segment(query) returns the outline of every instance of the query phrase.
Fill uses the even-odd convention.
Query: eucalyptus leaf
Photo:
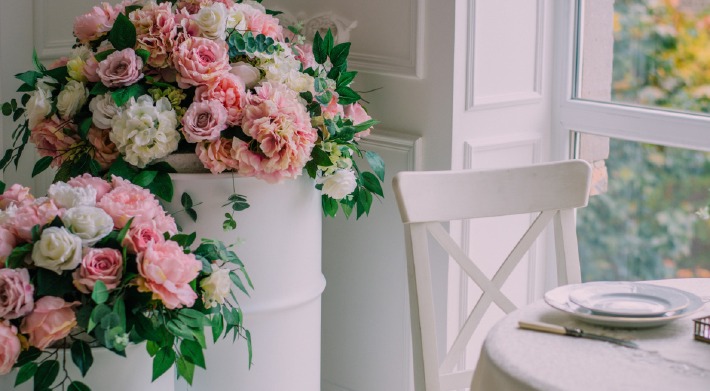
[[[104,282],[98,279],[95,283],[91,297],[94,302],[98,304],[104,304],[107,300],[109,296],[108,290]]]
[[[384,181],[385,175],[385,164],[383,160],[380,155],[375,152],[371,151],[366,151],[364,155],[368,163],[372,169],[381,181]]]

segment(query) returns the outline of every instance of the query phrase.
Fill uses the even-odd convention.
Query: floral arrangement
[[[181,152],[195,155],[206,169],[214,173],[229,171],[273,182],[294,178],[306,172],[321,190],[325,215],[334,216],[340,207],[347,217],[355,210],[358,217],[369,213],[374,196],[383,197],[384,163],[376,153],[361,150],[358,143],[376,123],[360,104],[361,96],[350,86],[358,73],[347,69],[350,42],[336,44],[330,30],[322,37],[318,32],[309,44],[296,27],[284,28],[275,16],[278,12],[265,9],[258,0],[125,0],[116,5],[102,3],[75,20],[73,30],[77,42],[71,54],[47,67],[34,58],[35,69],[19,74],[21,99],[3,103],[2,112],[19,122],[12,146],[0,160],[3,169],[14,162],[16,166],[26,144],[32,142],[42,157],[35,164],[33,176],[51,167],[57,168],[56,181],[83,174],[120,176],[148,188],[164,200],[173,197],[169,174],[174,169],[162,159]],[[365,158],[374,172],[361,171],[354,158]]]
[[[13,185],[8,188],[0,181],[0,309],[0,374],[7,374],[14,367],[18,368],[16,386],[34,377],[34,390],[48,390],[69,384],[68,390],[89,390],[88,386],[59,371],[59,361],[69,361],[59,353],[60,347],[68,347],[73,361],[84,376],[93,363],[90,346],[98,344],[123,356],[127,344],[146,341],[149,354],[153,357],[153,381],[175,364],[179,374],[191,384],[196,366],[204,368],[205,326],[211,326],[213,340],[232,333],[246,339],[251,353],[250,333],[242,327],[242,314],[231,291],[234,285],[245,293],[251,283],[242,263],[233,251],[220,242],[206,239],[194,248],[195,234],[179,234],[174,220],[160,205],[156,197],[147,190],[115,175],[110,181],[84,174],[64,182],[56,182],[50,186],[47,197],[34,198],[27,187]]]

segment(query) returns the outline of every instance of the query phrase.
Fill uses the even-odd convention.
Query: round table
[[[699,295],[705,304],[700,310],[689,316],[660,327],[648,329],[612,329],[576,321],[570,315],[554,309],[541,300],[509,314],[496,324],[486,337],[476,369],[471,390],[476,391],[509,390],[513,391],[536,390],[625,390],[664,390],[710,390],[710,344],[694,340],[692,319],[710,315],[710,278],[660,280],[648,282],[680,289]],[[587,332],[632,340],[639,345],[639,349],[632,349],[604,342],[519,329],[518,320],[536,321],[583,329]]]

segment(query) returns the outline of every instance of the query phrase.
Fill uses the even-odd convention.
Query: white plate
[[[567,313],[579,320],[592,324],[610,327],[625,328],[648,328],[661,326],[689,315],[693,313],[702,307],[703,303],[699,297],[693,294],[683,291],[683,294],[689,299],[689,304],[682,310],[657,316],[641,317],[630,317],[606,316],[593,313],[591,310],[579,306],[569,301],[569,293],[580,286],[581,284],[567,285],[556,288],[546,293],[544,299],[548,304],[554,308]]]
[[[570,291],[568,300],[601,315],[624,316],[656,316],[671,312],[676,312],[686,307],[689,303],[688,297],[680,290],[668,287],[634,282],[618,281],[587,282]]]

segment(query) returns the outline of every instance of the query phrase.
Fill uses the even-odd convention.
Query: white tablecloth
[[[710,279],[681,279],[653,281],[658,284],[682,289],[700,296],[706,304],[698,312],[658,328],[629,330],[604,328],[574,320],[568,314],[554,309],[541,300],[508,315],[492,328],[483,345],[473,380],[471,391],[579,390],[670,391],[710,390],[710,344],[693,340],[693,318],[710,315]],[[634,340],[641,349],[631,349],[604,342],[519,329],[517,325],[519,319],[550,323],[582,329],[588,332]]]

